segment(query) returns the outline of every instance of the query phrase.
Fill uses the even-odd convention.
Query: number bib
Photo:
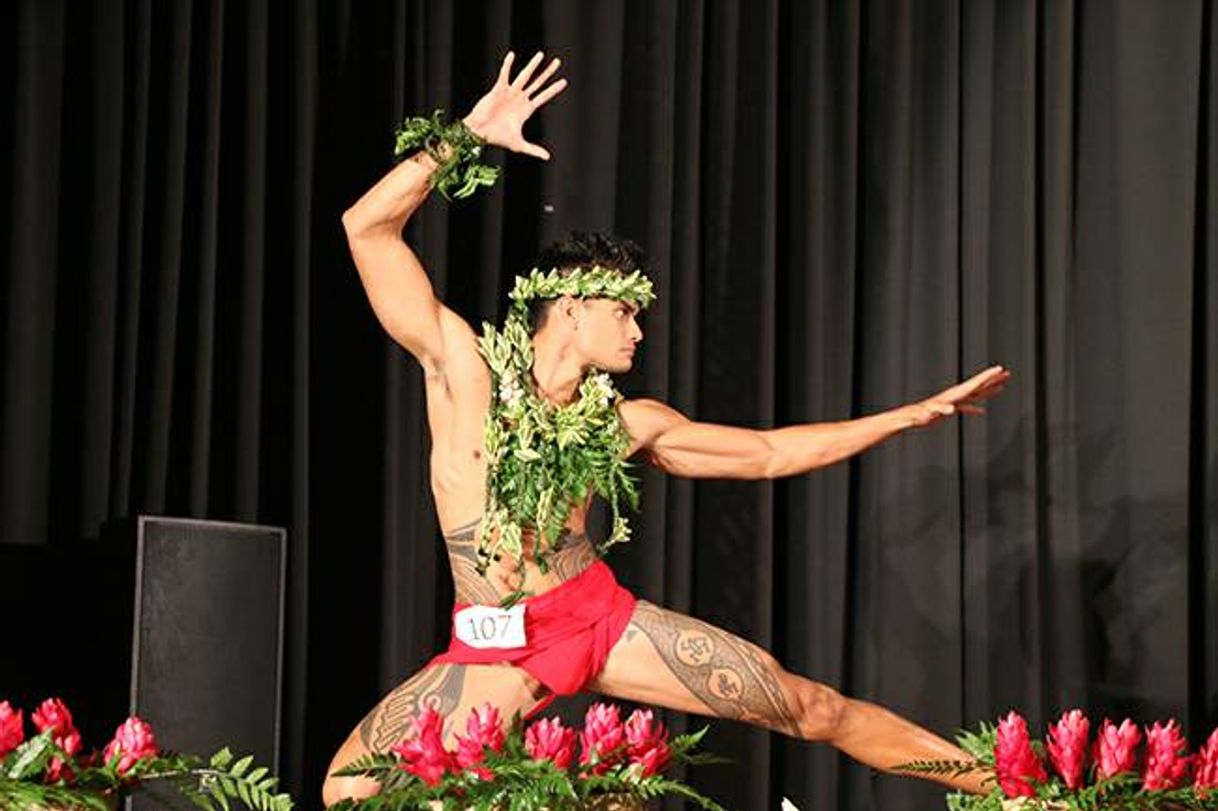
[[[456,637],[471,648],[518,648],[526,646],[525,622],[525,604],[518,604],[508,609],[480,605],[470,606],[457,612],[454,616],[454,628]]]

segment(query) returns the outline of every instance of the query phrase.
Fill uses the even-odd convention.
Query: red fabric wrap
[[[454,631],[448,650],[433,659],[431,663],[485,664],[506,662],[522,667],[556,695],[570,695],[578,692],[601,671],[610,651],[625,629],[633,613],[636,599],[629,591],[619,585],[608,565],[599,560],[576,577],[547,592],[520,601],[525,605],[526,646],[519,648],[473,648],[458,639]],[[453,610],[454,615],[468,605],[458,603]]]

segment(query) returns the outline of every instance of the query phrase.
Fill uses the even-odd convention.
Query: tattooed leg
[[[447,720],[456,710],[463,692],[466,666],[443,664],[426,669],[393,690],[368,714],[358,727],[360,741],[366,749],[372,752],[384,752],[404,738],[408,732],[413,721],[426,709],[433,709]]]
[[[757,646],[711,625],[640,600],[631,621],[590,689],[612,696],[699,714],[739,720],[809,740],[824,741],[871,767],[883,770],[918,760],[966,760],[969,756],[945,740],[882,707],[843,696],[834,689],[784,670],[772,656]],[[987,775],[975,774],[962,777],[927,775],[928,779],[965,791],[988,792]]]
[[[598,682],[609,692],[635,679],[657,691],[667,693],[667,705],[680,709],[752,723],[794,735],[798,735],[797,720],[788,697],[779,681],[781,670],[771,656],[753,644],[704,622],[640,601],[623,638],[614,650]],[[650,667],[641,666],[646,658],[653,659]]]
[[[332,760],[323,788],[323,800],[327,806],[345,798],[366,798],[379,791],[379,783],[368,778],[337,777],[332,774],[367,753],[386,751],[408,735],[413,721],[426,709],[433,709],[445,718],[444,733],[447,746],[455,745],[454,735],[462,730],[471,711],[488,702],[496,707],[505,723],[518,712],[524,714],[546,695],[544,688],[523,670],[509,665],[469,665],[441,664],[426,668],[387,694],[349,736]]]

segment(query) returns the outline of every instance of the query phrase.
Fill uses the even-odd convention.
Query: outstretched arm
[[[402,238],[402,228],[427,196],[436,162],[425,150],[412,156],[393,169],[342,215],[350,248],[371,305],[383,328],[431,372],[439,372],[451,341],[466,343],[474,336],[467,324],[440,303],[418,258]],[[495,84],[464,119],[464,123],[489,144],[548,160],[549,152],[523,138],[522,127],[531,115],[566,87],[566,79],[550,82],[560,63],[555,58],[540,73],[536,73],[544,58],[540,52],[512,78],[513,53],[507,54]]]
[[[807,424],[764,430],[694,422],[665,404],[650,400],[627,401],[619,409],[632,441],[632,451],[644,453],[650,463],[671,474],[695,478],[768,479],[796,475],[843,460],[908,429],[927,426],[953,414],[984,414],[981,403],[999,393],[1011,374],[1002,366],[994,366],[925,400],[866,417],[840,422]]]

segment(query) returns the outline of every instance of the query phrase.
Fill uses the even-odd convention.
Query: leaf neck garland
[[[591,368],[579,385],[577,399],[569,405],[555,406],[539,393],[533,379],[534,353],[528,315],[529,301],[563,297],[619,299],[643,309],[655,299],[651,282],[637,270],[627,275],[616,270],[597,266],[545,272],[535,269],[526,277],[518,277],[510,296],[512,305],[501,329],[485,322],[479,344],[492,375],[492,395],[486,420],[484,442],[487,455],[487,502],[479,532],[479,567],[483,572],[495,556],[504,552],[523,562],[526,533],[532,536],[532,554],[544,573],[548,554],[565,527],[573,506],[583,504],[592,492],[604,497],[612,511],[612,531],[597,550],[602,553],[611,545],[629,540],[630,528],[620,509],[622,500],[637,510],[638,490],[624,458],[630,441],[615,409],[621,398],[608,374]]]

